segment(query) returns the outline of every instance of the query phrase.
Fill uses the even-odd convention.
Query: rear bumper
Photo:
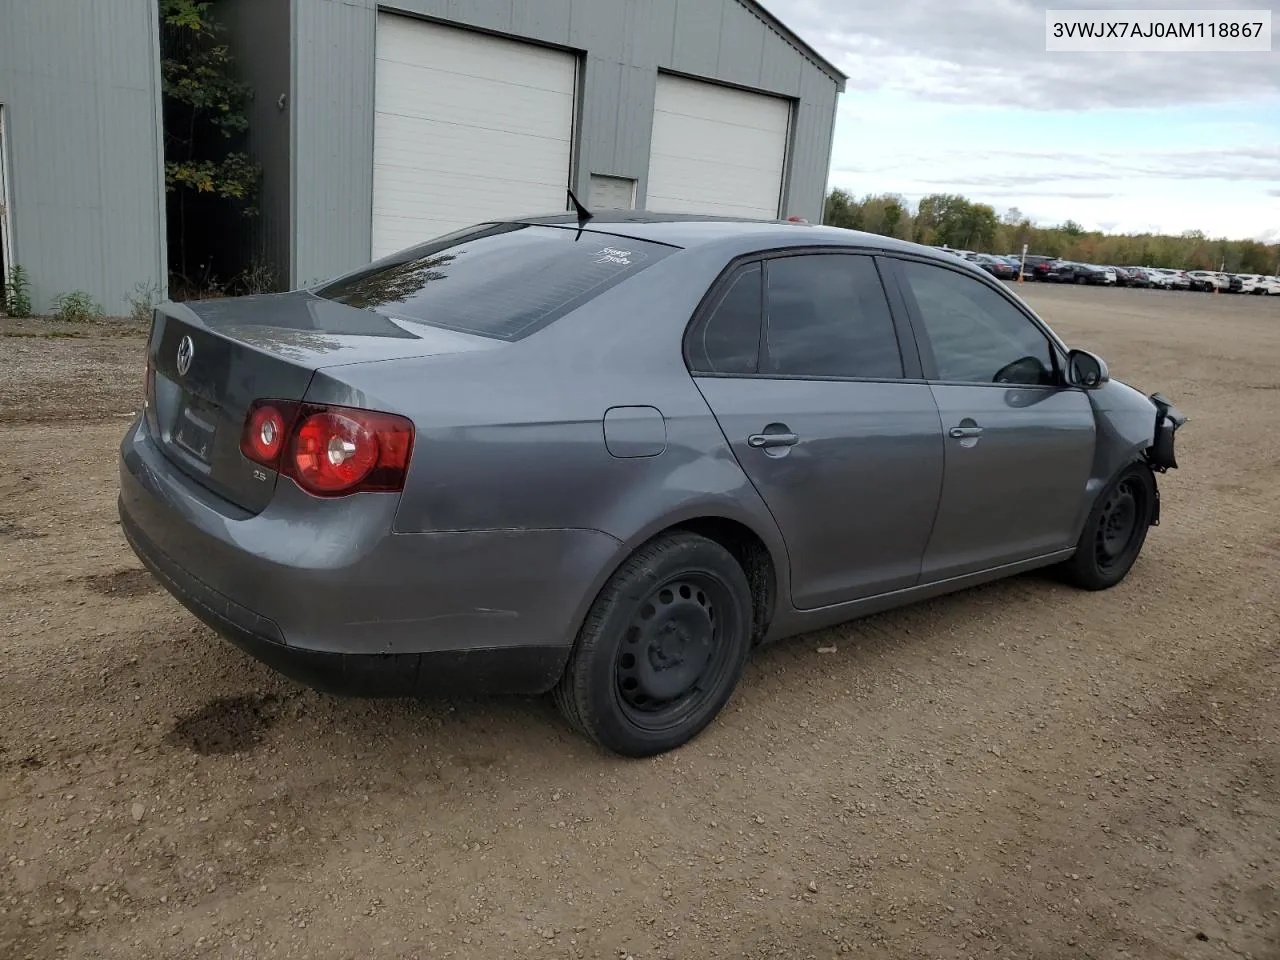
[[[284,674],[322,690],[355,694],[396,696],[424,693],[543,693],[554,685],[566,661],[576,628],[619,544],[606,534],[587,530],[488,531],[402,535],[390,533],[398,497],[368,493],[341,500],[315,500],[284,480],[263,513],[249,516],[195,484],[169,464],[136,423],[122,443],[119,506],[122,530],[137,556],[176,599],[222,636]]]
[[[378,697],[459,694],[539,694],[555,685],[564,667],[568,649],[562,646],[522,646],[501,648],[440,650],[422,653],[342,653],[318,651],[287,645],[278,624],[249,610],[195,578],[152,545],[133,522],[122,513],[122,529],[133,551],[160,583],[194,615],[240,649],[293,680],[325,692],[355,696]]]

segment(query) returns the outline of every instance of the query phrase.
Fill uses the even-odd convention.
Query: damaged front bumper
[[[1152,445],[1147,452],[1147,460],[1153,470],[1163,473],[1178,466],[1175,454],[1175,433],[1189,419],[1169,399],[1158,393],[1152,393],[1149,398],[1156,408],[1156,422]]]

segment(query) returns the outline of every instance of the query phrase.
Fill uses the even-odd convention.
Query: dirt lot
[[[125,546],[115,520],[115,450],[142,382],[141,336],[124,327],[72,338],[30,323],[0,338],[0,916],[0,957],[159,957],[777,957],[1280,958],[1280,299],[1028,286],[1026,295],[1072,342],[1103,352],[1117,377],[1172,395],[1193,419],[1179,437],[1183,469],[1162,479],[1164,514],[1130,580],[1110,593],[1080,594],[1039,576],[1020,578],[779,645],[757,656],[729,710],[693,745],[654,761],[626,762],[601,754],[569,732],[546,702],[365,702],[333,699],[293,686],[221,642],[156,587]]]

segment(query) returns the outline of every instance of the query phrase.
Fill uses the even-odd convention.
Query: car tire
[[[1153,473],[1146,463],[1134,461],[1119,473],[1100,494],[1086,521],[1073,557],[1059,566],[1059,572],[1066,581],[1079,588],[1093,591],[1109,589],[1125,579],[1140,553],[1156,509],[1158,493]]]
[[[752,593],[744,571],[731,554],[716,542],[690,532],[661,535],[640,548],[611,576],[590,609],[553,698],[571,725],[601,746],[625,757],[646,757],[672,750],[697,736],[726,705],[740,678],[750,649],[753,627]]]

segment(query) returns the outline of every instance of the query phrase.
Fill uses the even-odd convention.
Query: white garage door
[[[575,103],[576,61],[572,54],[382,12],[377,19],[372,245],[374,259],[485,219],[566,209]]]
[[[783,99],[667,75],[658,75],[646,206],[649,210],[768,218],[778,217],[789,130],[790,103]]]

